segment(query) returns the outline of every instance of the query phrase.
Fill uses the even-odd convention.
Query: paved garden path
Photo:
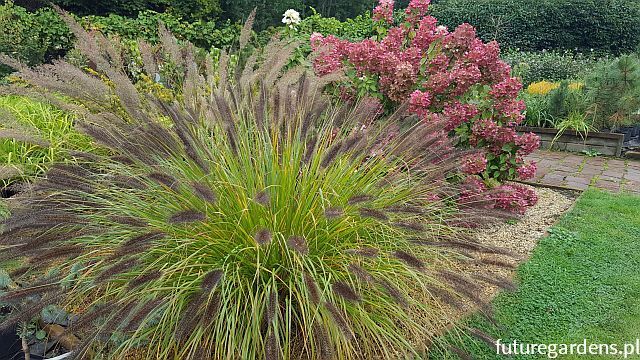
[[[623,191],[628,191],[640,194],[640,161],[605,157],[591,157],[579,154],[566,152],[538,151],[528,156],[528,159],[536,161],[539,165],[535,178],[529,182],[546,185],[566,187],[577,190],[583,190],[591,186],[616,192]]]

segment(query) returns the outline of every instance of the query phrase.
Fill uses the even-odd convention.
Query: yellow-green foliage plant
[[[459,171],[458,155],[438,126],[418,122],[400,112],[393,119],[374,121],[380,108],[370,101],[334,106],[320,91],[333,78],[318,78],[301,68],[282,70],[295,45],[276,40],[265,49],[261,65],[256,69],[253,55],[242,69],[228,68],[225,54],[216,67],[208,60],[196,64],[191,45],[181,47],[168,35],[157,55],[145,56],[149,70],[161,66],[157,60],[166,57],[185,70],[181,99],[170,102],[138,91],[125,75],[115,46],[99,34],[88,35],[66,15],[83,51],[100,75],[109,79],[111,86],[103,86],[99,78],[61,62],[34,70],[4,57],[35,90],[54,90],[83,104],[80,129],[110,151],[108,155],[86,154],[86,161],[53,166],[30,191],[19,196],[0,236],[2,259],[24,258],[24,266],[10,275],[25,286],[0,295],[0,301],[13,303],[16,309],[2,327],[33,318],[47,304],[58,304],[81,315],[68,329],[82,339],[72,357],[122,359],[134,350],[136,358],[153,359],[347,359],[394,358],[405,353],[419,356],[435,335],[452,325],[455,316],[482,304],[480,283],[509,286],[508,281],[492,275],[492,268],[505,265],[505,251],[474,242],[467,229],[499,216],[482,207],[483,199],[458,198],[464,190],[446,180]]]
[[[0,180],[6,185],[20,179],[29,179],[43,173],[49,165],[72,158],[72,151],[94,151],[95,147],[88,136],[83,135],[73,128],[74,120],[72,115],[43,102],[33,100],[23,96],[6,95],[0,97],[0,118],[2,122],[0,126],[0,161],[1,165]],[[23,136],[18,138],[14,136],[18,128]]]
[[[560,88],[560,82],[551,82],[544,80],[534,83],[530,84],[527,88],[527,93],[534,95],[546,95],[553,90]],[[577,91],[583,89],[585,83],[579,82],[573,82],[568,85],[568,89],[573,91]]]

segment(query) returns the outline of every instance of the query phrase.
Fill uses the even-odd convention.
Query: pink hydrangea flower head
[[[373,19],[377,21],[383,21],[389,24],[393,23],[394,0],[380,0],[378,5],[374,8],[373,13]]]
[[[537,170],[537,164],[533,161],[520,166],[516,169],[516,171],[519,179],[522,180],[528,180],[534,178]]]
[[[317,50],[323,45],[324,37],[321,33],[315,32],[310,35],[310,44],[313,51]]]
[[[443,114],[447,121],[445,128],[445,131],[449,132],[449,131],[453,130],[462,124],[467,122],[479,114],[479,111],[475,105],[471,104],[466,104],[456,101],[451,104],[446,104],[443,110]]]
[[[410,94],[409,107],[409,111],[418,115],[422,117],[426,116],[429,112],[429,107],[431,103],[432,97],[429,92],[424,92],[420,90],[415,90]]]
[[[461,163],[461,168],[464,173],[471,175],[475,174],[479,174],[486,170],[487,160],[484,154],[480,152],[463,157]]]
[[[427,14],[428,8],[430,4],[430,0],[411,0],[408,6],[405,11],[407,15],[407,20],[410,22],[415,24],[416,21],[422,18]]]
[[[495,202],[495,207],[498,208],[523,214],[527,211],[526,210],[537,203],[538,199],[537,195],[534,190],[524,186],[515,184],[504,184],[494,189],[490,196]]]
[[[539,136],[534,133],[529,132],[522,135],[516,138],[516,145],[519,145],[518,155],[523,156],[527,155],[532,153],[539,148],[540,144],[540,140]]]

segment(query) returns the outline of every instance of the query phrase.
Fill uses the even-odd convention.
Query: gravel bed
[[[522,217],[514,221],[495,225],[489,228],[482,229],[475,237],[482,243],[509,249],[522,257],[522,260],[528,258],[540,238],[544,236],[546,232],[564,213],[568,211],[573,204],[578,194],[570,191],[562,191],[539,187],[534,189],[539,199],[538,203],[527,211]]]
[[[521,217],[513,221],[498,224],[479,230],[475,237],[480,243],[511,250],[515,255],[515,257],[489,255],[480,257],[498,259],[513,265],[514,269],[504,268],[493,268],[488,271],[483,271],[487,274],[493,274],[504,278],[513,279],[516,286],[518,280],[514,278],[517,266],[529,258],[536,246],[539,240],[547,234],[547,230],[557,222],[572,206],[580,193],[567,190],[557,190],[540,187],[532,187],[537,194],[539,199],[537,204],[531,208]],[[479,282],[482,288],[482,294],[478,294],[484,301],[489,302],[501,291],[498,287]],[[469,311],[473,312],[478,309],[471,305]]]

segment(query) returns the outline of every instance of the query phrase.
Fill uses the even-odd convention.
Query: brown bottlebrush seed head
[[[204,276],[201,287],[204,293],[213,291],[222,279],[225,273],[221,270],[217,269],[209,272]]]
[[[127,189],[145,190],[148,187],[143,182],[136,178],[129,176],[122,175],[118,175],[112,178],[113,184],[120,187]]]
[[[348,266],[349,273],[353,275],[362,281],[366,283],[371,283],[375,282],[375,280],[373,276],[366,270],[360,266],[356,264],[353,263]]]
[[[357,249],[350,250],[348,251],[358,256],[369,258],[373,258],[377,257],[379,253],[379,249],[378,249],[371,247],[361,247]]]
[[[156,240],[160,240],[166,237],[166,233],[159,231],[152,231],[147,233],[136,236],[126,241],[122,246],[124,248],[130,247],[142,244],[146,244]]]
[[[139,260],[132,258],[128,258],[130,259],[125,259],[108,268],[99,274],[95,279],[98,283],[108,280],[114,276],[130,270],[134,268],[139,265]]]
[[[55,283],[50,284],[44,284],[36,286],[14,290],[4,293],[0,295],[0,302],[13,302],[20,301],[28,297],[36,295],[42,295],[56,290],[59,288],[59,284]]]
[[[417,215],[422,214],[425,212],[424,208],[418,206],[406,205],[401,205],[399,206],[394,206],[386,207],[385,210],[389,212],[396,213],[416,214]]]
[[[150,282],[158,279],[162,277],[162,272],[157,270],[154,270],[140,275],[134,279],[130,281],[127,287],[131,290]]]
[[[278,306],[277,292],[272,290],[269,292],[269,296],[267,302],[267,308],[265,313],[267,321],[270,323],[276,318],[276,314]]]
[[[157,172],[152,173],[147,176],[152,180],[171,189],[175,190],[179,187],[179,183],[178,180],[173,177],[169,175]]]
[[[454,346],[449,346],[450,351],[451,351],[457,355],[460,359],[465,360],[473,360],[473,358],[466,352]]]
[[[116,312],[112,312],[110,317],[104,325],[100,327],[97,333],[99,335],[110,335],[115,332],[126,326],[125,322],[127,318],[130,314],[133,309],[137,304],[136,302],[132,301],[122,305],[120,304],[116,304],[119,310]]]
[[[491,348],[494,349],[496,345],[496,339],[484,332],[476,328],[469,328],[468,330],[473,336],[482,341],[486,344]]]
[[[332,290],[338,295],[347,300],[353,302],[357,302],[361,300],[361,297],[347,284],[343,282],[334,282],[332,286]]]
[[[393,253],[393,256],[400,260],[406,264],[418,270],[422,270],[426,267],[423,261],[419,259],[415,256],[405,251],[399,250],[398,250]]]
[[[406,298],[399,289],[386,279],[378,279],[377,281],[378,285],[382,287],[387,293],[390,296],[394,299],[394,301],[402,307],[408,307],[408,302]]]
[[[320,290],[316,282],[311,275],[305,272],[303,276],[306,289],[312,302],[316,305],[320,303]]]
[[[344,213],[343,209],[338,207],[330,207],[325,210],[325,217],[327,217],[329,219],[334,219],[342,216]]]
[[[349,205],[353,205],[366,202],[373,200],[373,196],[362,194],[357,195],[353,196],[347,200]]]
[[[182,310],[180,319],[176,327],[176,336],[181,341],[185,341],[192,335],[193,331],[198,324],[200,318],[196,314],[208,298],[208,295],[201,291],[198,291],[190,297],[188,305]]]
[[[148,225],[148,222],[142,219],[137,218],[128,216],[110,216],[109,219],[110,220],[114,222],[119,224],[128,225],[134,227],[144,227]]]
[[[174,224],[190,223],[197,222],[201,222],[206,219],[206,215],[200,211],[194,210],[186,210],[175,213],[169,217],[168,221],[169,223]]]
[[[383,212],[379,210],[367,208],[361,208],[360,207],[359,212],[362,217],[369,218],[378,219],[376,220],[384,221],[388,220],[388,216]]]
[[[81,314],[79,318],[75,321],[71,322],[70,330],[75,331],[82,330],[92,325],[94,321],[108,314],[112,311],[115,305],[113,304],[98,304],[91,309]]]
[[[150,301],[142,302],[142,306],[134,312],[132,317],[129,322],[124,329],[124,331],[129,332],[135,331],[141,326],[143,321],[154,311],[161,307],[167,300],[163,298],[158,298]]]
[[[211,188],[206,184],[201,182],[192,182],[191,185],[197,195],[203,200],[211,203],[215,203],[217,200],[217,198],[215,194]]]
[[[215,321],[220,308],[220,294],[216,292],[207,303],[204,309],[202,317],[203,325],[207,326]]]
[[[420,232],[424,231],[424,225],[418,223],[412,222],[394,222],[393,225],[397,227],[402,229],[416,232]]]
[[[266,229],[261,229],[255,234],[254,239],[259,245],[264,245],[270,243],[272,239],[272,235],[270,231]]]
[[[288,246],[297,252],[302,255],[306,255],[309,253],[309,249],[305,238],[301,236],[292,236],[288,238],[287,243]]]
[[[267,192],[265,191],[259,191],[254,198],[254,201],[264,206],[268,206],[269,204],[270,198]]]
[[[324,302],[323,307],[329,311],[331,317],[342,333],[345,338],[349,340],[353,337],[353,333],[342,311],[332,303],[328,302]]]
[[[62,246],[57,246],[57,247],[48,249],[44,252],[29,258],[29,263],[38,266],[59,259],[63,258],[67,258],[78,255],[82,253],[84,249],[84,247],[80,245],[66,245]]]
[[[342,143],[338,142],[329,148],[326,154],[322,160],[321,165],[324,169],[325,168],[332,164],[333,162],[339,154],[342,147]]]
[[[282,351],[280,347],[279,343],[272,329],[269,329],[267,337],[265,341],[265,360],[280,360]]]
[[[307,140],[306,145],[303,162],[306,164],[308,164],[316,153],[315,151],[317,144],[317,137],[314,135]]]
[[[494,266],[499,268],[510,269],[514,269],[518,266],[513,262],[509,262],[494,258],[483,258],[485,257],[476,260],[476,264],[482,265],[482,264]]]
[[[111,159],[112,160],[116,162],[121,163],[127,165],[134,165],[135,163],[133,160],[126,156],[118,155],[116,156],[112,156]]]
[[[509,279],[496,275],[488,276],[480,274],[472,274],[471,277],[478,280],[482,281],[488,284],[494,285],[503,289],[510,291],[515,291],[516,287],[514,283]]]

